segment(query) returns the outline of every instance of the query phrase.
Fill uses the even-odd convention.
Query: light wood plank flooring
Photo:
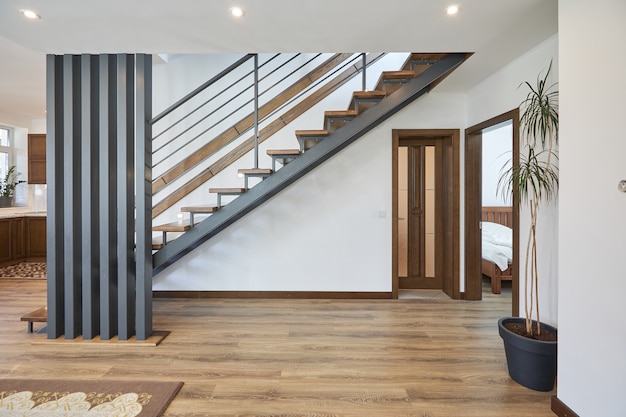
[[[0,378],[150,379],[183,381],[185,385],[165,413],[165,417],[215,416],[350,417],[550,416],[550,393],[537,393],[517,385],[508,378],[501,339],[497,333],[496,318],[509,314],[510,298],[485,293],[486,299],[481,302],[454,301],[435,296],[405,298],[398,300],[356,300],[156,299],[154,305],[155,329],[172,331],[159,347],[124,347],[108,345],[32,345],[32,341],[46,336],[27,333],[20,316],[45,304],[45,281],[23,280],[0,280]]]

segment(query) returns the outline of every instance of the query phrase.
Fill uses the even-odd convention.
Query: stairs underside
[[[384,100],[368,109],[365,113],[355,118],[338,130],[329,133],[323,140],[265,179],[213,213],[206,219],[188,230],[178,238],[164,246],[153,255],[153,274],[156,274],[262,204],[362,136],[430,90],[465,60],[468,56],[467,53],[450,54],[424,67],[418,77],[406,79],[398,89],[388,94]]]

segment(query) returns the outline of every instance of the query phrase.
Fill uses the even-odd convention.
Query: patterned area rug
[[[0,278],[37,279],[47,279],[47,272],[46,263],[42,262],[23,262],[18,264],[4,267],[0,267]]]
[[[31,416],[62,417],[160,417],[182,386],[182,382],[119,381],[99,380],[42,380],[0,379],[0,417],[14,416],[27,417]]]

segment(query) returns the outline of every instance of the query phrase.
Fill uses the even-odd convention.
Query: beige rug
[[[23,417],[36,416],[61,417],[160,417],[182,386],[183,382],[120,381],[98,380],[46,380],[0,379],[0,416]]]
[[[47,279],[47,270],[45,262],[23,262],[18,264],[4,267],[0,267],[0,278],[27,279]]]

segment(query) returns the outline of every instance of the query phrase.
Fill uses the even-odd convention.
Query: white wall
[[[434,92],[406,108],[277,196],[159,274],[154,279],[154,290],[327,291],[391,291],[391,130],[395,128],[462,128],[465,124],[465,95]]]
[[[626,194],[617,191],[617,183],[626,177],[626,140],[623,123],[626,112],[626,78],[623,73],[626,66],[623,42],[626,37],[626,3],[622,0],[601,0],[590,2],[575,0],[559,0],[560,106],[560,182],[559,268],[561,275],[559,286],[559,309],[558,398],[583,417],[620,417],[626,415],[624,396],[626,385],[626,326],[623,322],[626,279],[623,261],[626,250]],[[583,50],[593,56],[593,63],[585,60]]]
[[[495,129],[483,133],[482,138],[482,206],[507,206],[511,205],[511,199],[502,195],[502,191],[498,189],[498,182],[504,167],[504,171],[509,170],[512,153],[512,124],[508,123]]]
[[[467,102],[469,127],[518,107],[527,94],[523,88],[518,88],[522,82],[529,81],[533,85],[539,73],[544,74],[553,59],[553,81],[557,81],[558,67],[558,35],[554,35],[539,45],[518,58],[473,88],[468,93]],[[558,287],[558,203],[549,206],[540,207],[538,222],[538,249],[540,253],[538,263],[540,282],[540,304],[542,321],[556,325],[558,317],[557,301]],[[524,263],[527,232],[530,225],[528,211],[523,205],[520,209],[520,226],[519,259]],[[520,295],[520,315],[524,316],[524,295],[523,280],[521,280]],[[524,267],[521,262],[519,275],[524,276]]]

